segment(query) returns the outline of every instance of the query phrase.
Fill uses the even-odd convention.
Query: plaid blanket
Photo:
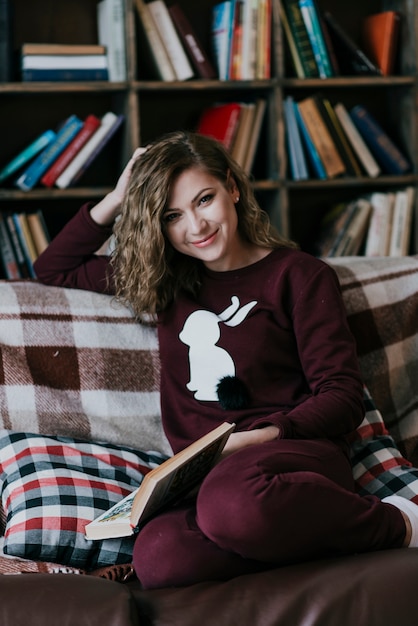
[[[418,257],[380,258],[351,257],[329,260],[339,276],[350,326],[357,340],[360,364],[364,381],[393,438],[408,459],[418,466]]]
[[[161,428],[159,397],[159,365],[156,329],[137,324],[129,310],[117,304],[108,296],[82,291],[43,286],[34,282],[14,282],[0,281],[0,428],[97,440],[166,453],[172,452]]]

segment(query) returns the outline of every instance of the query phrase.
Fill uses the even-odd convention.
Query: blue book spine
[[[67,146],[83,126],[83,122],[75,115],[71,115],[57,132],[55,140],[48,145],[29,166],[16,181],[16,185],[22,190],[27,191],[31,189],[35,186],[42,176],[59,155]]]
[[[294,105],[294,101],[291,96],[287,96],[284,105],[284,109],[286,124],[288,150],[292,176],[294,180],[303,180],[308,178],[308,173],[299,130],[295,114]]]
[[[108,69],[100,68],[96,69],[92,68],[78,69],[58,69],[26,69],[22,70],[22,82],[48,81],[52,82],[69,81],[107,81],[109,77],[108,74]]]
[[[411,165],[406,158],[371,114],[361,105],[357,105],[350,110],[350,117],[378,162],[387,173],[397,175],[401,175],[407,172],[411,169]]]
[[[323,163],[307,129],[299,110],[297,103],[294,103],[295,116],[301,133],[302,138],[306,147],[306,151],[311,164],[313,169],[315,173],[318,178],[323,180],[327,178],[327,175]]]
[[[29,274],[31,278],[37,278],[33,268],[33,264],[27,246],[24,234],[21,227],[18,214],[15,213],[11,215],[16,229],[16,233],[19,240],[26,263]]]
[[[23,166],[51,143],[56,137],[56,133],[50,129],[41,134],[38,138],[29,145],[5,166],[0,172],[0,183],[1,183]]]
[[[328,51],[324,40],[318,14],[315,6],[313,0],[299,0],[299,3],[302,15],[318,68],[319,72],[321,78],[328,78],[333,76],[333,72],[329,57]]]

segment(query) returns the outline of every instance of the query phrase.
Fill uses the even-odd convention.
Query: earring
[[[236,204],[239,200],[239,196],[235,198],[235,202]]]

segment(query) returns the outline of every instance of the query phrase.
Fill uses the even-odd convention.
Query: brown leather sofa
[[[136,578],[123,583],[88,575],[38,573],[0,576],[0,626],[41,626],[57,624],[72,626],[231,626],[235,625],[262,626],[415,626],[418,622],[416,601],[418,580],[418,550],[404,549],[356,555],[283,567],[222,582],[211,581],[189,587],[144,591]],[[417,463],[418,419],[418,402],[411,389],[417,374],[418,346],[418,259],[343,259],[333,262],[339,276],[351,326],[358,342],[360,360],[366,384],[404,455]],[[33,304],[23,303],[19,284],[0,283],[0,351],[21,350],[15,338],[10,339],[7,325],[18,309],[25,314],[19,317],[48,323],[61,314],[63,291],[32,284]],[[103,319],[105,307],[126,321],[130,312],[122,312],[106,297],[89,294],[71,293],[73,324],[89,315]],[[3,428],[21,429],[28,418],[13,412],[4,399],[8,381],[3,368],[0,372],[0,413]],[[160,442],[160,449],[166,452],[167,446],[156,418],[147,417],[153,424],[152,434],[148,430],[141,440],[146,448]],[[363,475],[359,482],[373,491],[375,478],[368,484]],[[87,416],[92,437],[96,427],[93,417]],[[37,327],[32,325],[30,342],[34,343]],[[107,430],[109,438],[117,441],[117,434]],[[42,430],[42,419],[32,426]],[[418,494],[418,489],[412,481],[410,488]],[[68,434],[74,435],[73,429],[67,423]],[[55,424],[55,429],[62,432],[62,425]],[[50,422],[46,430],[53,428]]]

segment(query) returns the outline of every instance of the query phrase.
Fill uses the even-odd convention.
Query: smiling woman
[[[336,274],[330,266],[302,252],[275,232],[254,196],[247,176],[221,145],[209,137],[179,132],[161,138],[132,158],[113,191],[94,207],[84,206],[39,258],[35,268],[40,279],[48,283],[110,292],[131,306],[140,320],[157,320],[161,369],[161,408],[164,430],[175,453],[227,420],[236,424],[220,461],[209,473],[197,493],[147,522],[137,536],[133,554],[135,570],[145,588],[186,585],[207,580],[218,580],[312,558],[406,546],[418,546],[418,506],[412,504],[405,514],[398,500],[385,503],[374,496],[362,497],[356,494],[346,439],[364,419],[363,385],[359,371],[354,338],[350,332]],[[112,259],[94,253],[112,232],[113,221],[116,246]],[[411,519],[417,529],[411,535]]]

